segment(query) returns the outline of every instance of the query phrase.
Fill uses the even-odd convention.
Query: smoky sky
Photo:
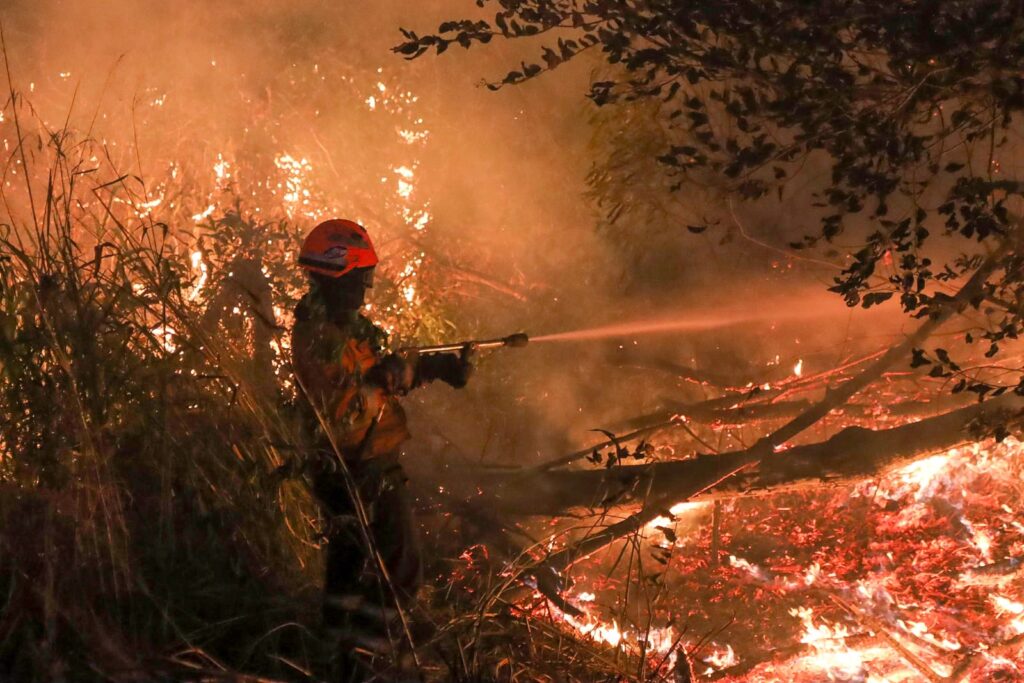
[[[422,450],[448,439],[466,452],[502,458],[542,457],[586,438],[586,430],[657,407],[660,395],[691,391],[670,379],[621,369],[624,357],[659,357],[690,365],[791,363],[825,346],[822,365],[833,361],[835,345],[859,334],[860,321],[821,294],[835,272],[812,262],[794,262],[773,248],[811,228],[815,217],[801,197],[769,207],[708,208],[718,227],[699,237],[677,226],[641,225],[633,232],[598,230],[602,213],[586,195],[585,176],[597,159],[593,105],[583,96],[600,60],[586,56],[534,82],[493,92],[481,86],[537,52],[537,44],[504,41],[407,62],[390,51],[401,39],[400,26],[426,33],[444,20],[475,15],[475,4],[458,0],[347,2],[277,0],[241,3],[61,0],[9,0],[0,10],[13,80],[48,126],[68,125],[106,143],[125,170],[145,178],[158,176],[174,164],[208,169],[225,152],[233,159],[270,157],[282,153],[308,160],[326,199],[364,218],[372,234],[387,236],[391,226],[373,224],[385,196],[394,198],[395,167],[415,165],[415,201],[430,208],[428,239],[460,257],[463,279],[484,276],[471,293],[451,302],[452,334],[492,337],[520,330],[537,334],[630,320],[705,313],[722,307],[737,312],[809,304],[823,308],[822,320],[748,327],[676,337],[634,338],[505,351],[483,360],[473,386],[462,393],[432,387],[417,399],[413,417]],[[400,139],[403,125],[429,134],[412,146]],[[404,98],[401,112],[383,112],[383,96]],[[709,198],[684,191],[678,200],[699,208]]]

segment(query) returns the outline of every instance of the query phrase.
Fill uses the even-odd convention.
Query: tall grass
[[[3,178],[3,221],[0,229],[0,550],[0,670],[5,678],[22,681],[120,677],[155,666],[183,669],[247,669],[273,676],[292,673],[313,655],[310,634],[316,623],[319,526],[315,505],[302,485],[275,475],[302,448],[291,417],[288,376],[281,360],[284,330],[276,322],[274,306],[286,311],[297,285],[261,263],[270,242],[296,239],[296,228],[285,221],[256,224],[235,207],[212,218],[203,276],[193,263],[194,241],[156,217],[142,181],[114,169],[102,146],[65,130],[25,133],[18,122],[19,144]]]

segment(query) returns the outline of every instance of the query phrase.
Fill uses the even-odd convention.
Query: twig
[[[586,457],[594,451],[618,445],[635,439],[655,431],[669,427],[682,425],[682,421],[676,414],[668,419],[635,430],[626,434],[612,438],[598,444],[582,449],[561,457],[524,470],[516,474],[526,477],[540,474],[576,461]]]

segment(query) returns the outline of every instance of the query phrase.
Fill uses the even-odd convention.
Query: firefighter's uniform
[[[292,341],[293,367],[301,389],[299,402],[308,438],[307,474],[328,518],[324,610],[324,624],[347,644],[339,654],[346,671],[354,649],[382,649],[395,640],[394,604],[411,601],[420,582],[422,570],[419,540],[403,472],[398,460],[399,449],[410,436],[398,396],[437,378],[457,387],[464,386],[471,370],[469,346],[461,354],[399,355],[387,353],[387,334],[360,313],[378,258],[366,229],[348,219],[333,219],[317,225],[304,240],[297,262],[310,275],[312,288],[296,307]]]
[[[331,517],[327,552],[325,594],[325,618],[329,626],[335,626],[347,616],[341,612],[359,598],[381,605],[380,591],[394,589],[403,601],[412,597],[419,582],[421,570],[419,547],[402,469],[398,461],[399,446],[409,438],[406,418],[396,396],[375,380],[374,370],[385,356],[386,334],[357,312],[340,319],[330,319],[322,303],[308,295],[297,307],[292,343],[295,370],[309,400],[303,401],[307,434],[311,434],[314,461],[310,469],[314,491]],[[366,545],[349,489],[350,482],[357,485],[374,543],[390,575],[391,587],[377,585],[377,569],[367,556]],[[354,479],[347,483],[339,459],[339,455]]]

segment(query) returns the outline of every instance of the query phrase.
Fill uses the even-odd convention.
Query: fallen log
[[[470,478],[475,489],[478,485],[484,493],[476,498],[477,502],[498,513],[521,515],[556,515],[577,508],[598,508],[676,495],[680,501],[698,494],[697,499],[713,499],[756,491],[815,484],[825,481],[838,483],[863,478],[906,460],[948,449],[972,439],[967,430],[971,425],[984,422],[1012,423],[1024,408],[1024,398],[1008,393],[1001,397],[901,426],[877,430],[849,426],[824,442],[794,447],[778,452],[739,472],[728,480],[715,484],[724,474],[738,468],[749,455],[749,450],[699,456],[691,459],[640,465],[618,465],[607,469],[553,470],[526,477],[515,471],[483,471]]]

